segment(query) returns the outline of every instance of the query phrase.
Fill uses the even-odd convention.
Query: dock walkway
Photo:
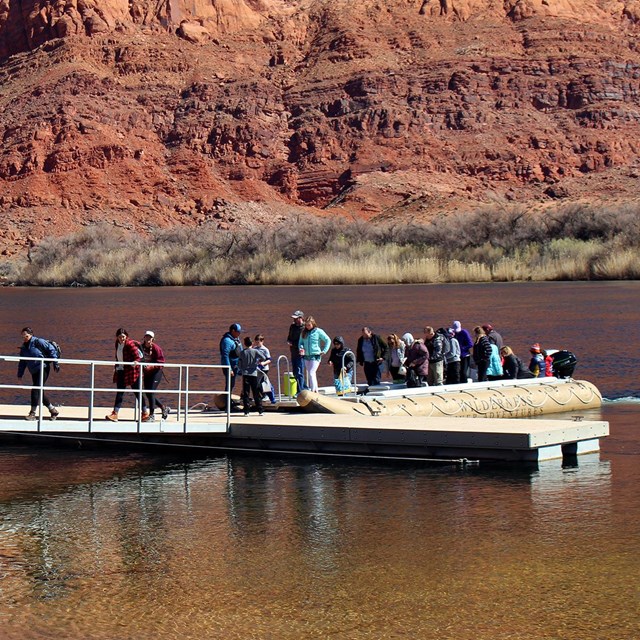
[[[143,390],[126,390],[128,408],[123,408],[117,423],[106,420],[115,389],[105,385],[105,375],[113,371],[114,361],[60,360],[67,374],[49,380],[46,390],[55,398],[69,398],[68,404],[61,406],[58,420],[49,420],[46,408],[40,406],[37,414],[45,416],[35,421],[24,420],[29,408],[22,404],[4,402],[0,407],[0,442],[26,442],[38,445],[145,448],[184,450],[233,450],[343,456],[388,457],[406,459],[493,460],[534,462],[599,451],[599,438],[609,434],[607,422],[539,419],[443,417],[435,416],[304,413],[290,409],[295,399],[277,394],[281,401],[278,410],[271,406],[262,417],[252,413],[249,417],[231,412],[230,394],[214,387],[224,376],[229,384],[229,368],[218,365],[164,364],[175,386],[163,386],[159,393],[177,409],[165,421],[141,422],[140,412],[129,407],[141,404]],[[26,401],[31,388],[28,384],[0,384],[0,390]],[[4,362],[15,377],[15,356],[0,356],[0,380],[5,376]],[[207,410],[202,398],[221,398],[224,410]],[[72,403],[75,396],[86,398],[86,407]],[[85,375],[72,377],[75,369]]]
[[[599,438],[609,435],[608,423],[604,421],[400,417],[289,413],[268,410],[264,416],[231,414],[228,430],[226,412],[189,412],[188,424],[171,417],[165,421],[138,423],[130,410],[130,418],[114,423],[104,420],[94,420],[90,428],[86,408],[64,406],[57,420],[44,419],[41,424],[24,420],[24,407],[0,405],[0,439],[58,444],[99,445],[185,449],[234,450],[405,458],[522,461],[534,462],[599,451]],[[96,415],[104,416],[109,410],[96,409]]]

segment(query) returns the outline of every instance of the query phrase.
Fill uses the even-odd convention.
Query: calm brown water
[[[0,450],[0,638],[132,639],[137,638],[303,638],[552,639],[565,640],[635,639],[640,637],[640,434],[640,356],[640,283],[499,285],[106,290],[2,289],[0,353],[14,355],[22,325],[31,324],[38,335],[56,337],[68,357],[111,358],[113,330],[123,324],[136,336],[151,328],[173,361],[217,362],[218,338],[232,321],[241,322],[251,333],[264,332],[273,354],[282,353],[291,311],[298,308],[313,314],[328,334],[342,333],[353,347],[363,323],[380,332],[418,332],[424,324],[445,325],[458,318],[467,327],[490,320],[518,353],[525,356],[530,342],[573,349],[579,357],[579,376],[595,382],[609,400],[599,414],[612,423],[600,455],[580,457],[578,467],[563,468],[557,460],[526,470],[488,465],[466,470],[406,464],[234,456],[198,460],[15,448]],[[13,380],[16,367],[0,363],[0,376]]]

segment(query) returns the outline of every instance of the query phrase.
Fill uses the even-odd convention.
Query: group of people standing
[[[554,374],[553,359],[536,343],[531,346],[531,359],[528,367],[518,358],[491,324],[477,325],[470,333],[456,319],[449,328],[436,329],[428,325],[423,328],[423,336],[415,340],[411,332],[403,335],[389,334],[385,339],[368,326],[362,327],[354,355],[342,336],[329,337],[312,316],[297,310],[292,314],[287,340],[290,350],[290,363],[297,390],[318,391],[317,373],[323,357],[329,353],[328,363],[333,369],[335,387],[339,393],[347,391],[352,387],[356,364],[362,367],[368,386],[380,385],[385,368],[395,382],[406,382],[407,386],[457,384],[473,379],[479,381],[550,376]],[[154,421],[155,409],[159,407],[163,420],[169,415],[170,407],[160,401],[155,393],[163,376],[164,353],[151,330],[146,331],[141,342],[132,339],[125,328],[117,328],[115,340],[115,362],[113,380],[118,390],[112,411],[105,418],[115,423],[123,403],[126,387],[142,392],[141,421]],[[249,412],[251,395],[258,413],[263,413],[263,396],[275,403],[274,389],[267,376],[272,358],[261,333],[240,341],[242,326],[233,322],[220,341],[220,363],[229,367],[230,374],[225,379],[225,391],[233,391],[237,377],[242,377],[242,400],[245,413]],[[38,360],[20,360],[17,372],[20,379],[27,368],[32,376],[31,409],[26,419],[35,420],[40,398],[40,383],[44,384],[48,378],[52,363]],[[22,329],[21,358],[54,358],[53,366],[57,368],[57,352],[48,341],[35,337],[30,327]],[[60,413],[43,391],[42,402],[49,410],[52,420]]]

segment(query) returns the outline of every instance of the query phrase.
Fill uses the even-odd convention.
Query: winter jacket
[[[388,345],[381,337],[376,334],[372,334],[370,340],[373,346],[375,360],[386,360],[388,352]],[[365,361],[364,357],[363,346],[364,340],[367,339],[363,336],[360,336],[357,343],[356,358],[358,364],[363,365]]]
[[[514,353],[504,357],[503,368],[504,373],[502,378],[509,379],[520,379],[533,378],[533,374],[529,371],[522,361]]]
[[[429,361],[433,363],[439,362],[444,360],[444,339],[441,333],[436,332],[432,339],[425,340],[425,344],[429,352]]]
[[[491,354],[488,368],[486,372],[487,376],[500,377],[503,375],[503,369],[502,364],[500,359],[498,347],[492,343],[491,346]]]
[[[467,357],[470,353],[473,348],[473,341],[469,332],[465,329],[461,329],[455,333],[455,338],[457,339],[460,346],[461,358]]]
[[[333,347],[330,353],[328,362],[333,365],[334,378],[339,378],[344,361],[344,367],[349,374],[352,371],[355,365],[354,355],[345,347],[342,339],[338,337],[336,341],[340,340],[341,346],[339,347]]]
[[[451,349],[449,353],[445,355],[445,360],[447,364],[461,361],[461,351],[460,346],[458,340],[454,337],[450,338]]]
[[[156,366],[150,365],[143,367],[145,376],[146,375],[153,373],[162,368],[162,364],[165,360],[164,354],[162,348],[153,341],[149,349],[145,349],[144,342],[141,346],[141,350],[143,354],[142,362],[157,363]]]
[[[234,337],[228,330],[222,337],[219,347],[221,360],[221,365],[225,366],[229,366],[236,372],[238,368],[238,354],[242,349],[238,348],[236,353],[236,348],[240,346],[240,341]]]
[[[428,373],[429,363],[429,352],[426,346],[422,340],[417,340],[412,344],[407,353],[405,364],[407,368],[414,368],[418,376],[426,377]]]
[[[299,356],[299,345],[300,337],[301,333],[304,328],[304,325],[299,325],[294,322],[290,324],[287,340],[288,344],[289,343],[292,356]]]
[[[38,337],[32,336],[28,343],[23,342],[20,348],[20,356],[26,358],[51,358],[55,359],[58,355],[52,345],[47,341]],[[31,374],[36,374],[40,372],[41,365],[41,361],[37,360],[20,360],[18,366],[18,377],[22,378],[27,367]],[[51,363],[44,363],[45,367],[49,367]]]
[[[142,357],[142,352],[139,343],[129,338],[127,338],[123,346],[123,362],[139,362]],[[132,386],[138,381],[140,373],[140,367],[128,364],[124,364],[124,382],[126,386]],[[116,338],[115,345],[115,355],[114,360],[117,360],[118,348],[118,342]],[[117,381],[117,364],[114,368],[113,382]]]
[[[320,357],[328,352],[331,346],[331,340],[324,330],[318,327],[315,327],[304,335],[304,330],[301,334],[298,347],[304,349],[304,353],[303,357],[306,359],[320,359]]]
[[[481,362],[489,362],[491,358],[492,349],[491,348],[491,343],[485,334],[480,336],[480,337],[473,346],[473,358],[475,363],[477,364]]]

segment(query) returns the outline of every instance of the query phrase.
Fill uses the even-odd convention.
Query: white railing
[[[222,412],[226,419],[226,431],[230,430],[231,392],[219,389],[191,388],[195,371],[221,370],[226,378],[226,389],[230,389],[230,367],[225,365],[183,364],[162,363],[163,370],[178,371],[178,387],[162,387],[158,389],[144,389],[142,382],[142,368],[149,366],[157,367],[158,363],[147,363],[137,362],[123,363],[112,361],[69,359],[34,358],[14,356],[0,356],[0,362],[22,362],[35,361],[52,364],[56,362],[63,366],[85,367],[89,369],[90,384],[86,386],[44,384],[44,366],[40,366],[39,384],[0,384],[0,389],[27,390],[37,389],[39,393],[38,414],[38,431],[40,431],[43,418],[43,397],[45,392],[67,392],[88,394],[89,398],[87,409],[88,431],[91,432],[95,419],[95,393],[114,394],[118,393],[135,394],[136,398],[135,419],[137,423],[137,433],[141,432],[143,396],[152,393],[176,397],[176,410],[171,419],[175,418],[176,422],[182,422],[184,433],[188,430],[190,411],[190,396],[226,395],[226,411]],[[108,367],[112,370],[118,363],[141,368],[136,388],[96,387],[96,370],[102,367]],[[52,373],[48,380],[52,381],[51,375],[61,376],[65,373]],[[30,375],[27,367],[24,374]]]

